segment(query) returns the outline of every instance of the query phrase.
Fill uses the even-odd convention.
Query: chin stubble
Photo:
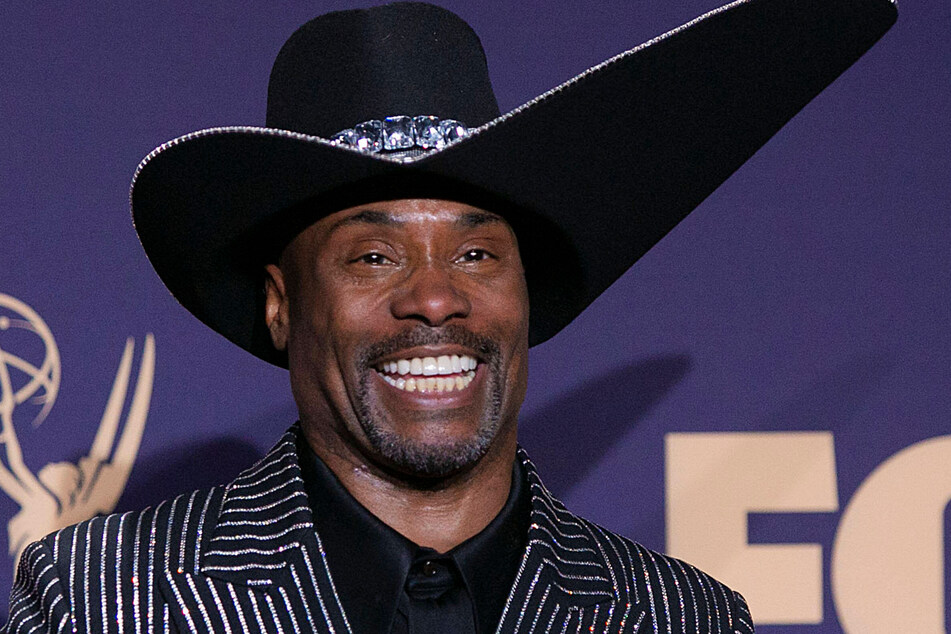
[[[420,326],[389,339],[367,346],[359,355],[359,380],[355,408],[359,423],[370,445],[378,454],[399,471],[418,478],[440,478],[458,473],[472,466],[485,455],[500,429],[503,392],[500,348],[493,340],[473,333],[459,326],[448,326],[437,331]],[[389,423],[387,413],[370,404],[370,382],[375,371],[371,364],[377,359],[403,349],[419,346],[448,344],[462,345],[476,352],[487,366],[488,398],[476,433],[472,438],[450,443],[424,443],[399,435]],[[441,412],[431,412],[434,418],[441,417]]]

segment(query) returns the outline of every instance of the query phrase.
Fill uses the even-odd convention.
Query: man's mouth
[[[479,363],[474,357],[467,355],[445,355],[436,357],[413,357],[384,362],[374,368],[386,382],[397,389],[409,392],[445,392],[460,391],[467,388],[475,376],[475,371]]]

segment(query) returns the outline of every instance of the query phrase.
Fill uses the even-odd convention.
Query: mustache
[[[500,345],[489,337],[477,334],[462,326],[453,324],[436,329],[420,325],[414,327],[380,341],[367,345],[361,352],[359,356],[362,365],[367,368],[382,357],[390,355],[400,350],[419,346],[456,344],[474,351],[485,363],[497,360],[500,354]]]

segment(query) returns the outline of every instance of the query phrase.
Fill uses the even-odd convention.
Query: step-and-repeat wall
[[[522,414],[521,437],[550,486],[571,508],[620,533],[694,562],[745,593],[762,632],[941,632],[947,627],[949,499],[951,495],[951,37],[951,13],[941,0],[905,4],[895,28],[566,330],[532,353],[530,392]],[[319,13],[348,6],[343,1],[203,3],[7,3],[0,10],[0,529],[0,593],[6,596],[20,549],[49,531],[97,513],[138,508],[190,489],[226,481],[259,457],[296,417],[285,372],[258,361],[201,326],[164,290],[138,244],[128,213],[128,185],[135,166],[155,145],[189,131],[217,125],[263,124],[267,76],[272,58],[294,27]],[[715,7],[716,0],[653,1],[443,0],[481,33],[502,110],[511,109],[586,68]]]

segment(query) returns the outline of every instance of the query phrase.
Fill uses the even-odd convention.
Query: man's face
[[[454,475],[478,463],[501,434],[514,444],[517,416],[526,388],[529,317],[527,290],[516,239],[510,226],[500,216],[462,203],[427,199],[409,199],[374,203],[343,210],[318,221],[296,237],[282,255],[279,266],[269,266],[267,316],[276,346],[287,348],[292,387],[310,442],[345,450],[359,459],[404,476],[430,478]]]

